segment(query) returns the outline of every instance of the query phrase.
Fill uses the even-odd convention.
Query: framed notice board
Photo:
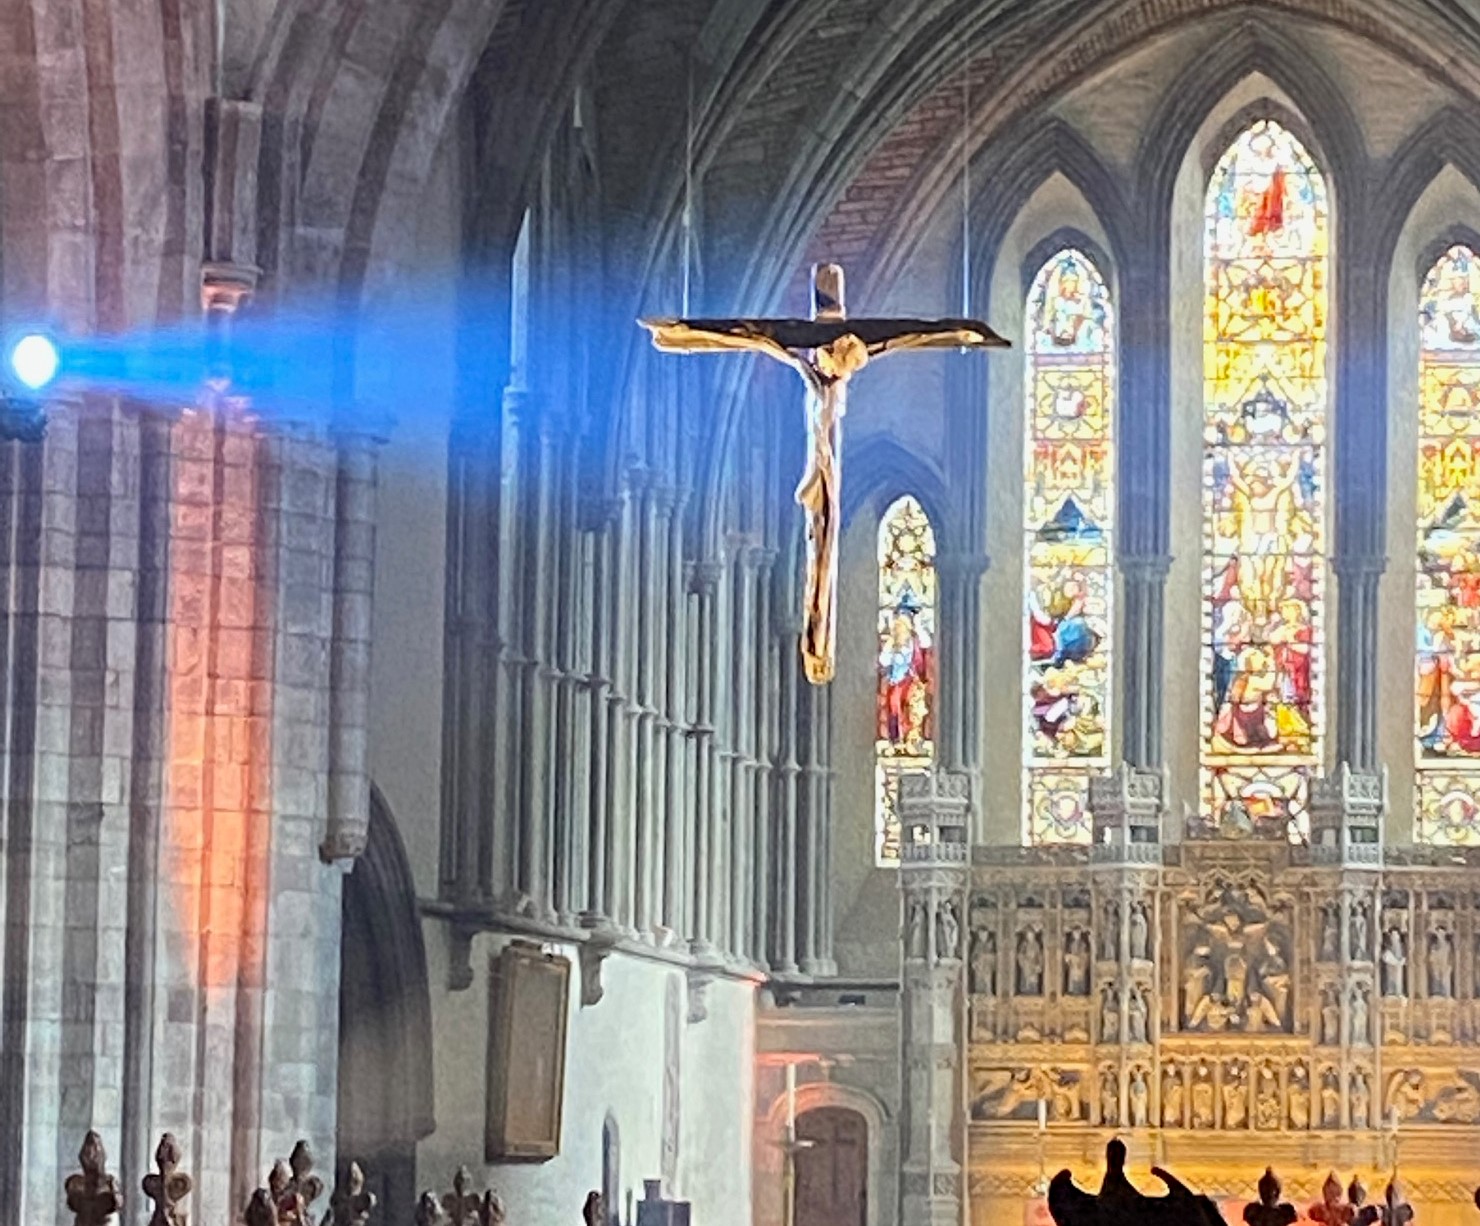
[[[485,1161],[549,1159],[559,1153],[563,1102],[568,996],[571,966],[568,959],[543,952],[539,947],[518,941],[504,948],[492,964],[485,1153]]]

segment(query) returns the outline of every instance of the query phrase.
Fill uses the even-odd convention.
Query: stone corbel
[[[689,1024],[698,1024],[706,1020],[708,1015],[707,992],[715,977],[713,971],[703,966],[690,967],[687,973],[688,1003],[687,1020]]]
[[[598,929],[593,931],[586,941],[579,946],[578,951],[581,975],[581,1004],[583,1008],[595,1006],[604,998],[604,986],[602,980],[602,969],[607,958],[615,948],[617,939],[615,934]]]
[[[475,926],[455,921],[448,925],[448,991],[461,991],[471,987],[474,978],[471,960],[471,949],[473,938],[479,928]]]

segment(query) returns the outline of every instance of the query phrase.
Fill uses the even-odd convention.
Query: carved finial
[[[329,1222],[334,1226],[365,1226],[377,1203],[377,1198],[365,1189],[365,1175],[358,1162],[350,1161],[344,1181],[336,1187],[330,1201]]]
[[[143,1177],[142,1188],[145,1196],[155,1204],[148,1226],[188,1226],[188,1214],[178,1206],[192,1191],[193,1182],[190,1176],[178,1169],[182,1154],[179,1144],[172,1133],[164,1133],[161,1138],[154,1154],[157,1171]]]
[[[1384,1194],[1384,1203],[1380,1212],[1382,1226],[1406,1226],[1414,1220],[1415,1213],[1412,1207],[1407,1201],[1395,1172],[1386,1187]]]
[[[427,1191],[422,1193],[418,1203],[414,1219],[414,1226],[444,1226],[447,1220],[436,1196],[433,1192]]]
[[[485,1193],[481,1202],[479,1218],[480,1226],[505,1226],[506,1220],[506,1211],[501,1198],[496,1190],[490,1188]]]
[[[602,1217],[602,1199],[599,1191],[593,1190],[589,1192],[583,1207],[582,1215],[585,1226],[600,1226]],[[1480,1197],[1480,1192],[1477,1192],[1477,1197]]]
[[[260,1188],[255,1191],[243,1214],[244,1226],[280,1226],[273,1193],[267,1188]]]
[[[308,1222],[307,1211],[323,1194],[325,1187],[322,1179],[312,1172],[314,1163],[313,1155],[306,1141],[300,1138],[291,1153],[288,1164],[291,1175],[290,1191],[302,1200],[304,1223]]]
[[[1243,1217],[1248,1226],[1290,1226],[1298,1217],[1297,1211],[1289,1203],[1280,1203],[1282,1188],[1281,1182],[1269,1166],[1258,1182],[1258,1202],[1245,1206]]]
[[[453,1180],[453,1191],[442,1198],[442,1206],[452,1226],[478,1226],[481,1203],[481,1196],[472,1190],[472,1175],[466,1166],[460,1166]]]
[[[1368,1192],[1359,1175],[1354,1175],[1347,1189],[1347,1196],[1353,1208],[1360,1209],[1367,1200]]]
[[[123,1193],[115,1177],[106,1172],[106,1155],[100,1137],[95,1131],[88,1130],[79,1153],[80,1173],[69,1176],[65,1182],[66,1203],[69,1210],[75,1217],[76,1226],[102,1226],[122,1210]]]

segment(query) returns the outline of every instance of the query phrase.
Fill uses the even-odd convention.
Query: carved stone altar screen
[[[1363,858],[1271,843],[1206,843],[1053,849],[977,848],[967,914],[969,1169],[973,1221],[984,1222],[989,1199],[1000,1217],[1002,1195],[1034,1196],[1042,1175],[1097,1151],[1111,1130],[1215,1196],[1251,1198],[1258,1174],[1269,1161],[1289,1176],[1292,1196],[1315,1199],[1330,1167],[1374,1172],[1393,1161],[1395,1120],[1406,1185],[1430,1222],[1471,1206],[1480,1124],[1480,874],[1462,859],[1421,848],[1390,848]]]

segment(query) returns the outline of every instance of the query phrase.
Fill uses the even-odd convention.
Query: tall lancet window
[[[1206,198],[1205,262],[1204,555],[1201,819],[1207,834],[1302,839],[1308,832],[1308,774],[1319,761],[1324,730],[1323,704],[1329,207],[1324,179],[1299,141],[1283,126],[1266,119],[1247,128],[1217,162]]]
[[[1025,842],[1034,843],[1084,843],[1091,837],[1087,795],[1089,774],[1108,765],[1111,706],[1114,474],[1114,343],[1111,304],[1105,281],[1091,260],[1079,250],[1063,249],[1051,257],[1036,274],[1027,303],[1025,532],[1024,765]]]
[[[1468,247],[1454,246],[1444,253],[1426,275],[1421,294],[1421,344],[1417,507],[1416,836],[1419,842],[1480,845],[1480,609],[1480,262]]]
[[[878,541],[879,579],[879,650],[877,667],[876,736],[876,856],[881,865],[899,861],[901,832],[897,803],[899,776],[908,771],[929,768],[934,756],[936,685],[935,619],[937,592],[934,533],[924,510],[916,499],[905,495],[890,505],[881,522]]]

